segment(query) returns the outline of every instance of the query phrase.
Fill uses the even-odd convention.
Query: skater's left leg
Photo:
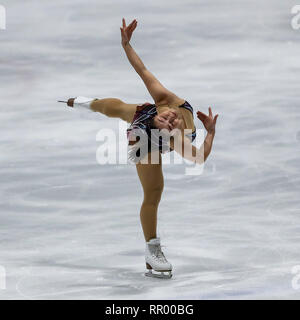
[[[157,212],[162,193],[163,192],[164,182],[162,170],[161,156],[159,154],[159,164],[151,164],[149,160],[147,164],[142,164],[140,163],[136,165],[138,175],[143,188],[144,194],[144,199],[141,208],[140,213],[140,217],[141,223],[143,230],[145,239],[147,242],[151,239],[156,238],[157,220]]]
[[[118,118],[119,118],[127,122],[131,123],[133,118],[136,111],[137,104],[128,104],[117,98],[105,98],[103,99],[98,99],[94,100],[91,104],[91,109],[96,112],[99,112],[109,117]]]

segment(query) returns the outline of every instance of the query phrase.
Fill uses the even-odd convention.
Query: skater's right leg
[[[140,217],[146,243],[145,260],[148,271],[145,275],[163,278],[170,278],[172,275],[172,265],[167,260],[161,250],[160,240],[157,236],[157,213],[159,204],[163,190],[164,184],[162,169],[162,162],[160,153],[159,155],[159,164],[151,164],[151,155],[149,152],[148,157],[148,163],[138,163],[136,166],[138,175],[144,191],[144,198],[140,212]],[[160,272],[160,274],[153,274],[152,271]],[[169,273],[166,275],[163,273],[165,272]]]
[[[140,218],[143,231],[146,242],[147,242],[151,239],[156,238],[157,224],[157,213],[159,204],[163,190],[164,184],[162,169],[161,157],[159,154],[159,164],[151,164],[150,153],[148,155],[148,164],[138,163],[136,166],[137,171],[144,193],[144,199],[141,207],[140,214]]]

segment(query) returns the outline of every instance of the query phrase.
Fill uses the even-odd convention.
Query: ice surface
[[[300,32],[291,28],[291,9],[297,2],[288,0],[248,1],[222,0],[188,1],[88,1],[68,0],[36,1],[1,0],[7,11],[7,30],[0,32],[0,195],[0,263],[6,270],[6,290],[0,290],[1,299],[225,299],[300,298],[300,291],[292,288],[292,268],[300,264],[300,173],[300,110],[299,106],[300,46]],[[142,192],[134,166],[118,165],[99,166],[96,161],[96,150],[99,144],[95,138],[99,129],[108,127],[117,130],[119,122],[101,115],[76,112],[55,101],[78,95],[101,97],[117,97],[131,103],[151,102],[151,98],[135,72],[131,70],[120,44],[120,22],[123,15],[129,20],[137,18],[139,24],[132,42],[146,65],[165,86],[190,102],[196,108],[206,112],[208,105],[220,114],[214,148],[201,176],[186,176],[184,165],[164,165],[165,189],[159,211],[159,231],[167,257],[174,266],[174,279],[166,281],[144,277],[144,241],[139,220],[139,209],[142,199]]]

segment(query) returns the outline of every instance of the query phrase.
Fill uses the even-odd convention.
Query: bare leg
[[[148,241],[153,238],[156,238],[157,220],[157,212],[164,184],[162,170],[161,155],[158,153],[159,160],[159,164],[151,164],[151,155],[149,152],[148,157],[148,164],[140,163],[136,165],[138,175],[142,185],[144,193],[144,199],[141,207],[140,214],[141,224],[143,229],[145,240]],[[95,112],[99,112],[109,117],[119,118],[128,122],[132,122],[132,120],[136,111],[137,104],[127,104],[119,99],[113,98],[106,98],[104,99],[99,99],[95,100],[90,104],[90,108]]]
[[[142,185],[144,193],[144,199],[141,207],[140,214],[141,224],[143,229],[145,240],[148,241],[153,238],[156,238],[157,220],[157,211],[164,185],[163,179],[161,157],[159,154],[159,164],[151,164],[151,158],[148,159],[148,164],[142,164],[140,163],[136,165],[138,175]],[[127,104],[119,99],[113,98],[106,98],[93,101],[90,108],[94,111],[102,113],[109,117],[121,118],[123,121],[131,122],[135,113],[137,104]],[[150,152],[148,156],[150,157]]]
[[[141,224],[143,229],[145,240],[148,241],[153,238],[156,238],[157,220],[157,213],[158,207],[161,197],[163,191],[164,183],[162,170],[161,157],[160,158],[160,164],[142,164],[140,163],[136,165],[138,175],[143,188],[144,194],[144,199],[141,208],[140,212],[140,216]]]
[[[119,118],[127,122],[131,123],[135,112],[136,110],[137,104],[129,104],[125,103],[121,100],[116,98],[106,98],[104,99],[100,99],[94,100],[91,104],[91,109],[96,112],[99,112],[109,117],[118,118]]]

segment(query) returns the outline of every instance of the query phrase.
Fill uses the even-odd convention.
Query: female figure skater
[[[123,17],[123,25],[120,29],[122,46],[130,63],[141,78],[153,99],[155,104],[145,103],[141,105],[133,104],[128,104],[116,98],[95,99],[82,97],[70,98],[66,103],[71,107],[84,107],[111,117],[119,118],[131,124],[128,133],[129,145],[134,145],[135,143],[131,136],[137,128],[145,132],[151,141],[150,130],[154,128],[174,133],[169,140],[168,151],[174,150],[187,159],[200,164],[204,162],[210,154],[215,134],[215,127],[218,114],[214,117],[210,107],[208,115],[198,111],[197,116],[202,122],[207,132],[206,139],[199,150],[190,143],[195,137],[195,127],[193,119],[193,109],[187,101],[177,96],[165,88],[145,66],[130,44],[130,40],[137,25],[137,20],[133,20],[127,27]],[[160,240],[156,235],[157,223],[157,211],[163,190],[164,182],[162,170],[161,155],[163,147],[160,143],[158,150],[147,149],[146,158],[150,159],[146,164],[139,160],[136,164],[137,173],[144,192],[144,197],[140,212],[140,219],[146,243],[145,260],[148,271],[145,275],[162,278],[170,278],[172,274],[172,266],[165,257],[161,249]],[[153,164],[150,160],[155,152],[158,156],[158,162]],[[185,129],[189,129],[193,134],[185,134]],[[152,274],[152,270],[159,272]]]

